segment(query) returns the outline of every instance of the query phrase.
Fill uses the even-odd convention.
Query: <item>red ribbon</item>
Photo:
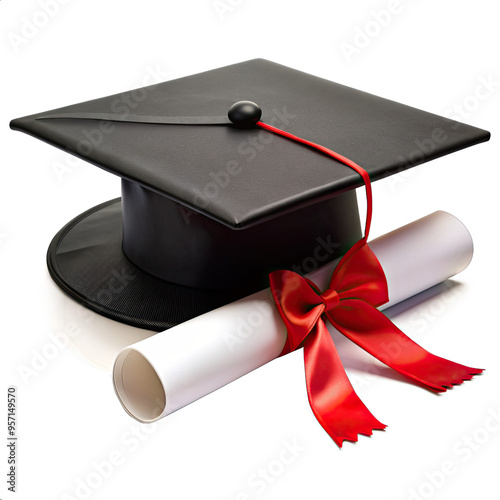
[[[376,308],[389,301],[386,277],[380,263],[367,243],[372,214],[371,184],[367,172],[355,163],[329,149],[258,121],[260,127],[316,149],[338,160],[357,171],[362,177],[365,184],[367,200],[367,213],[364,238],[355,243],[340,261],[333,274],[328,289],[321,293],[313,282],[291,271],[281,270],[270,273],[270,287],[276,304],[287,329],[288,335],[282,354],[286,354],[303,346],[307,392],[311,408],[317,419],[340,448],[344,440],[357,441],[358,434],[371,435],[374,429],[383,429],[387,427],[374,417],[358,397],[349,381],[324,320],[328,319],[337,330],[385,364],[436,392],[442,392],[471,378],[484,370],[467,367],[431,354],[410,339]]]

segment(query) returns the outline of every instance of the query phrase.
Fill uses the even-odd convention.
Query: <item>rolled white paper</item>
[[[278,357],[285,343],[286,329],[274,303],[269,288],[195,318],[123,349],[117,355],[113,369],[113,380],[116,393],[125,410],[133,417],[142,422],[153,422],[200,398]],[[378,238],[368,243],[381,263],[387,278],[390,301],[380,308],[386,308],[440,283],[463,270],[472,258],[473,248],[471,236],[463,224],[447,212],[438,211]],[[325,265],[308,275],[323,291],[327,286],[338,260]]]

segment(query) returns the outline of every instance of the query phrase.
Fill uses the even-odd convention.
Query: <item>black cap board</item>
[[[13,120],[10,127],[27,133],[86,160],[122,178],[122,198],[94,207],[67,224],[54,238],[47,254],[50,275],[68,294],[95,311],[122,322],[153,330],[162,330],[267,286],[267,273],[282,267],[305,272],[344,253],[361,235],[354,188],[364,184],[356,172],[316,150],[240,122],[238,101],[256,102],[262,111],[261,121],[333,150],[363,166],[373,181],[489,139],[488,132],[261,59],[257,59],[139,89]]]

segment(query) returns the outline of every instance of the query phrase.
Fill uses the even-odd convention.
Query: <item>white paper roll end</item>
[[[151,423],[198,399],[274,359],[281,353],[286,340],[286,329],[267,289],[215,310],[194,318],[160,334],[155,335],[121,350],[116,357],[113,369],[113,381],[116,394],[127,413],[140,422]]]
[[[382,309],[389,307],[446,280],[464,270],[470,264],[473,254],[473,244],[471,235],[463,223],[451,214],[443,211],[438,211],[384,235],[378,238],[369,244],[379,260],[386,275],[389,291],[390,302],[384,305]]]
[[[137,420],[144,423],[151,423],[162,417],[166,407],[166,396],[164,387],[158,374],[145,355],[133,348],[128,347],[121,350],[116,359],[113,368],[113,379],[115,391],[123,407],[128,414]]]

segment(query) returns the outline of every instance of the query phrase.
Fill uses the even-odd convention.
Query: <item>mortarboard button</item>
[[[249,101],[239,101],[232,105],[228,112],[228,117],[235,126],[243,128],[249,128],[255,125],[260,119],[262,115],[262,110],[256,103]]]

